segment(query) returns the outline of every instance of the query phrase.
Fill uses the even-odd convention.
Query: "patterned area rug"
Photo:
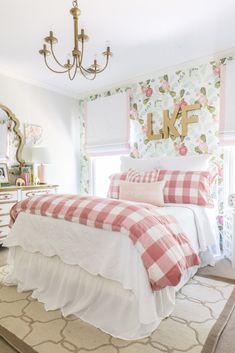
[[[225,306],[234,305],[235,299],[235,286],[221,281],[195,276],[188,284],[184,286],[177,296],[175,309],[171,316],[163,321],[155,332],[150,337],[137,341],[126,341],[114,338],[74,317],[62,318],[60,311],[46,312],[42,304],[31,298],[31,292],[17,293],[16,287],[8,287],[0,284],[0,335],[21,352],[56,353],[85,353],[89,352],[98,353],[212,353],[211,347],[204,346],[210,331],[216,323]]]

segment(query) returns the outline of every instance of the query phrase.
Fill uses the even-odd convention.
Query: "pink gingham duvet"
[[[168,286],[174,286],[178,284],[185,269],[200,264],[199,258],[192,248],[189,241],[180,228],[175,218],[164,213],[160,208],[147,204],[136,204],[125,201],[94,197],[70,195],[49,195],[29,198],[18,203],[11,209],[11,225],[15,222],[18,215],[22,212],[61,219],[97,228],[101,228],[107,230],[118,231],[129,236],[133,242],[141,257],[148,274],[150,283],[153,290],[156,291]]]

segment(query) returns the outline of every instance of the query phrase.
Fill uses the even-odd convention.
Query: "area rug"
[[[31,292],[17,293],[15,286],[9,287],[0,284],[0,336],[10,343],[22,353],[32,352],[43,353],[85,353],[89,352],[96,353],[215,353],[213,345],[218,334],[218,329],[214,333],[214,339],[209,340],[211,328],[219,324],[219,330],[224,326],[227,319],[231,313],[235,302],[235,286],[221,281],[195,276],[177,295],[175,310],[170,317],[162,321],[159,327],[150,337],[137,341],[126,341],[114,338],[74,317],[63,318],[59,310],[46,312],[43,305],[30,297]],[[19,342],[25,346],[18,347]]]

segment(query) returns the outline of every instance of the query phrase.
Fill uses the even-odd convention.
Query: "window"
[[[107,197],[107,194],[109,186],[109,176],[112,174],[121,172],[120,171],[120,155],[114,155],[116,156],[111,155],[113,156],[101,156],[92,158],[92,187],[93,195],[103,197]]]

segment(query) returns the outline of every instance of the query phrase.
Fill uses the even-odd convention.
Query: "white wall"
[[[20,121],[21,125],[21,130],[23,133],[23,123],[29,123],[41,125],[43,128],[43,144],[49,148],[52,160],[52,164],[48,169],[48,182],[58,184],[60,187],[59,192],[64,193],[77,193],[79,190],[79,147],[80,139],[78,109],[78,100],[26,83],[1,75],[0,76],[0,103],[10,108]]]

